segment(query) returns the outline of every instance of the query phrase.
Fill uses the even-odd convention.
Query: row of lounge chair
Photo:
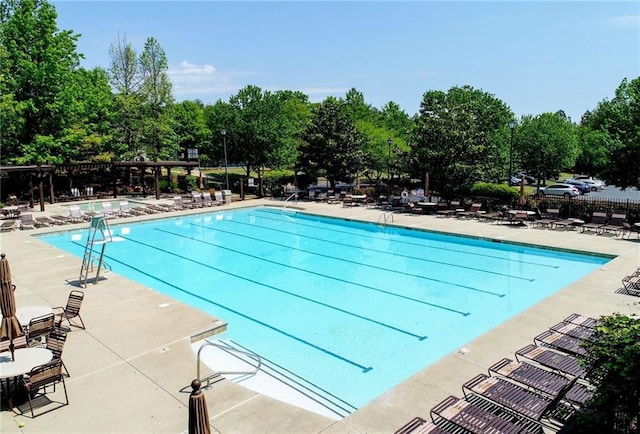
[[[10,231],[16,229],[31,229],[44,226],[60,225],[70,223],[77,223],[90,220],[95,216],[102,216],[109,218],[125,217],[188,209],[218,206],[225,203],[221,192],[216,192],[213,197],[210,192],[192,192],[192,200],[185,200],[180,196],[175,196],[172,204],[151,204],[131,206],[128,200],[119,200],[119,208],[115,209],[110,201],[102,202],[102,212],[82,211],[79,205],[69,205],[69,215],[55,215],[38,217],[34,219],[31,212],[21,212],[18,221],[11,220],[3,223],[0,227],[0,231]]]
[[[463,398],[450,395],[430,410],[430,421],[421,417],[415,417],[397,430],[395,434],[435,433],[484,433],[489,432],[512,433],[542,433],[549,430],[558,431],[564,426],[575,412],[584,406],[594,390],[579,362],[577,356],[585,353],[580,345],[594,333],[597,319],[574,313],[535,338],[533,343],[515,352],[515,360],[504,358],[489,367],[487,374],[479,374],[464,383],[462,387]]]

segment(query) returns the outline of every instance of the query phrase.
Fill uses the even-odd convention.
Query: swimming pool
[[[315,216],[292,211],[262,207],[231,211],[222,211],[111,227],[122,241],[109,244],[105,255],[113,271],[229,322],[225,338],[302,377],[339,401],[344,408],[353,411],[437,360],[607,262],[610,258],[462,237]],[[42,240],[82,258],[87,234],[86,230],[41,236]]]

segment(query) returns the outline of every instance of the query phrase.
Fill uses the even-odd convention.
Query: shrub
[[[506,203],[511,203],[519,198],[519,191],[515,188],[500,184],[496,184],[481,182],[477,182],[470,189],[470,195],[497,199]]]

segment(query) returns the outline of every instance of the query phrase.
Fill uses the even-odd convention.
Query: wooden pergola
[[[194,168],[198,167],[198,161],[176,161],[129,161],[105,163],[84,162],[60,164],[58,165],[44,164],[17,166],[0,166],[0,177],[5,174],[16,173],[29,176],[29,191],[30,195],[29,204],[32,208],[35,201],[34,189],[37,184],[41,212],[45,210],[44,201],[44,188],[45,180],[48,180],[50,197],[50,203],[55,203],[53,175],[60,172],[73,173],[110,169],[112,174],[113,192],[113,198],[117,197],[117,174],[119,168],[138,168],[143,174],[150,168],[154,176],[154,184],[153,189],[156,199],[160,199],[160,184],[162,169],[167,168],[167,179],[171,181],[171,169],[175,167],[184,167],[189,172]],[[143,196],[147,194],[147,190],[144,179],[141,175],[142,191]],[[72,187],[72,178],[69,174],[69,187]]]

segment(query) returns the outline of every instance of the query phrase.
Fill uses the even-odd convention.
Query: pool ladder
[[[393,213],[391,212],[383,212],[379,217],[377,223],[378,224],[388,224],[389,222],[393,223],[394,221]]]

